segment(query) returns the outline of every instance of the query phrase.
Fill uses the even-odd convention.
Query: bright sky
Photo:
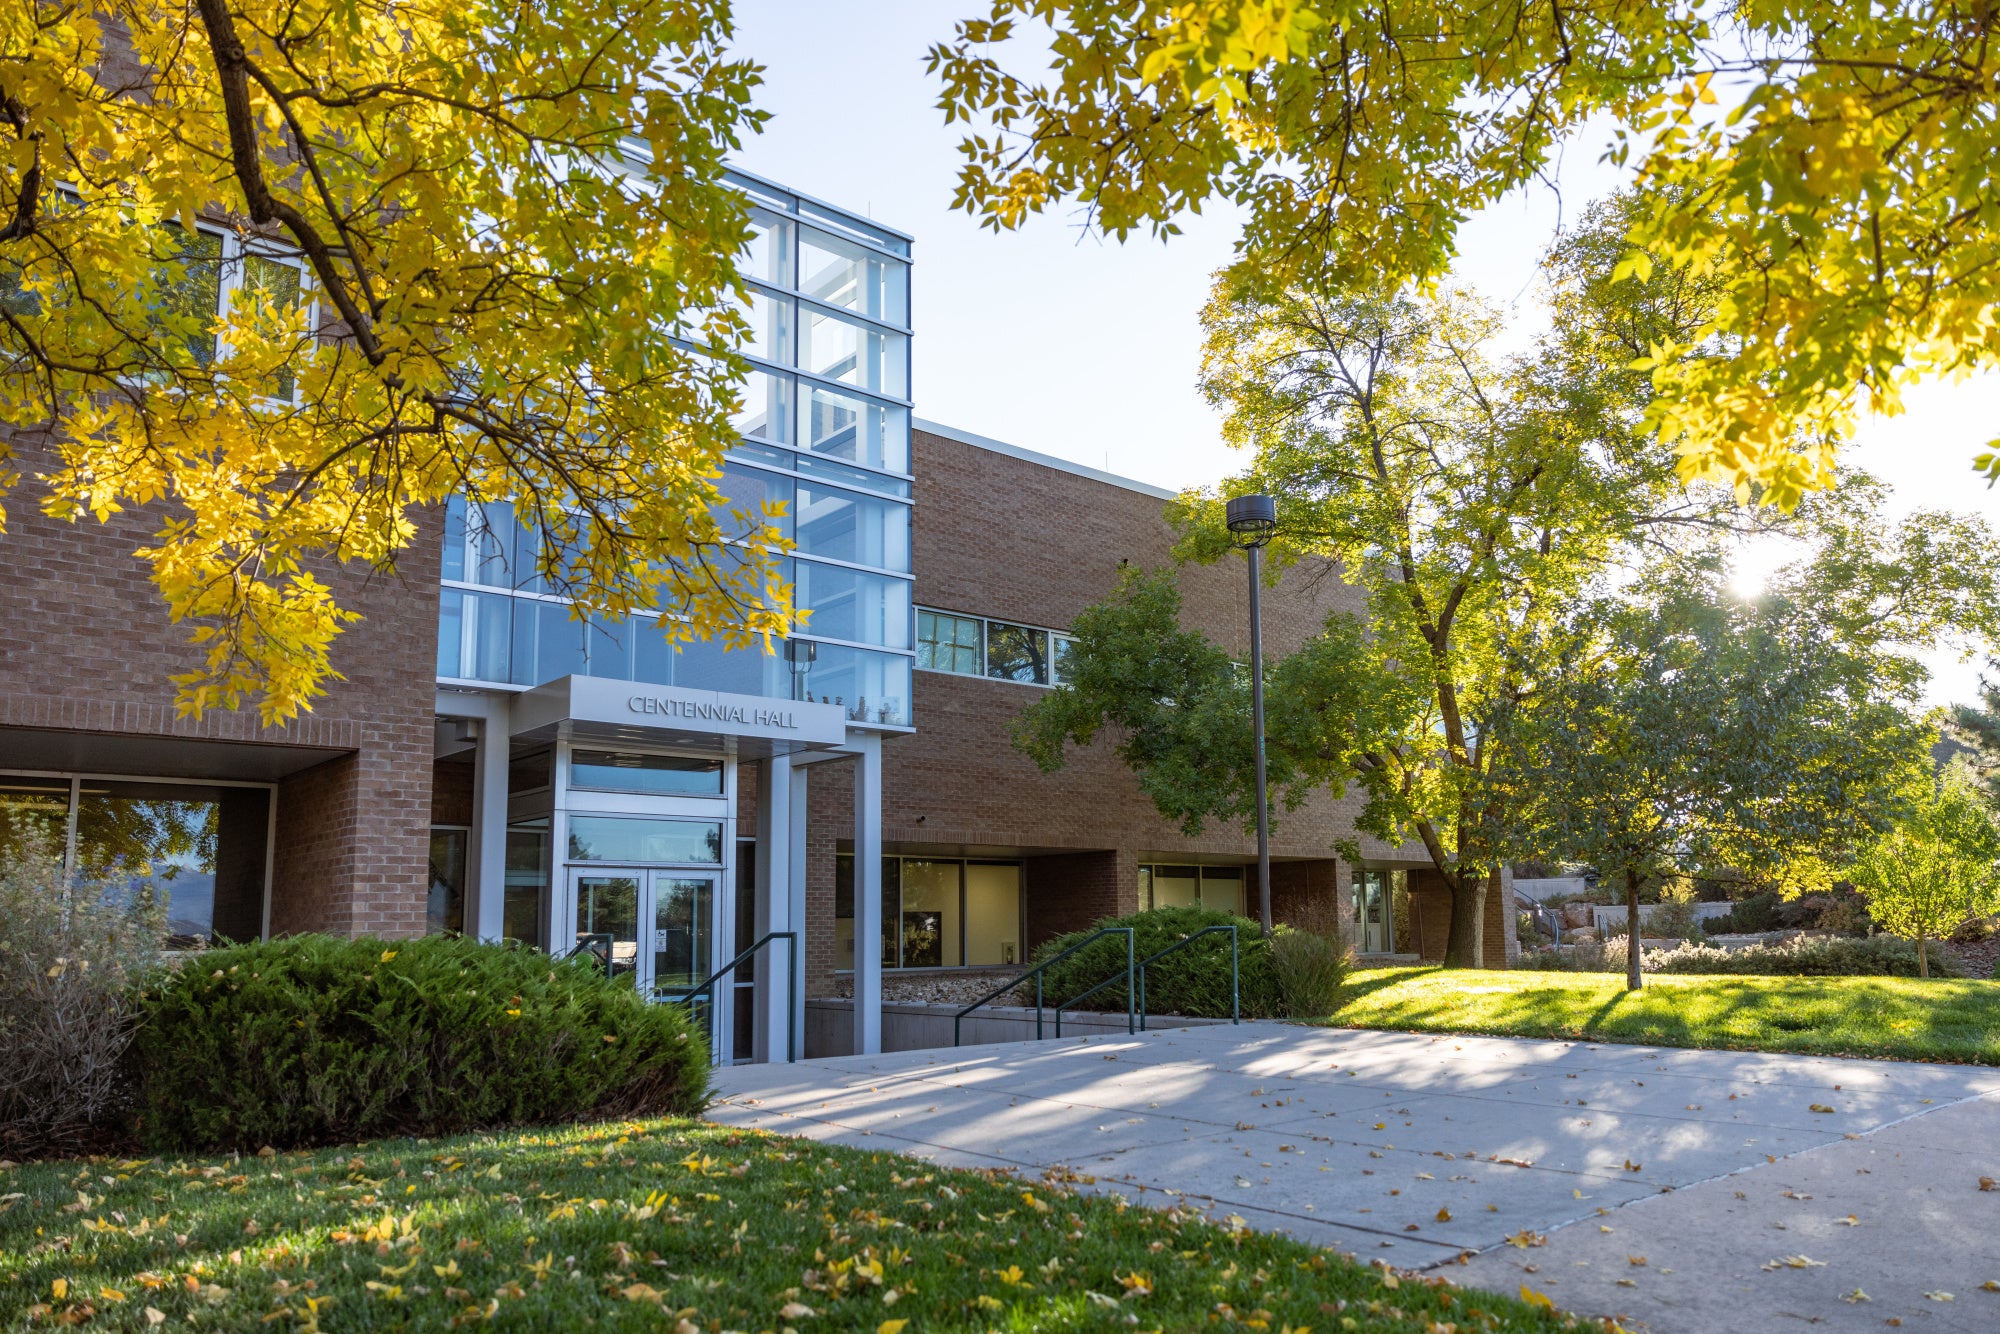
[[[978,0],[738,0],[739,52],[768,67],[759,103],[774,119],[737,159],[748,169],[915,235],[913,391],[919,416],[1170,488],[1214,482],[1242,465],[1220,440],[1216,415],[1195,391],[1201,307],[1211,272],[1228,259],[1236,222],[1227,210],[1181,219],[1184,234],[1165,244],[1138,238],[1121,245],[1083,235],[1074,217],[1043,217],[1017,233],[994,235],[950,207],[964,125],[945,127],[922,57],[930,44],[949,38],[954,20],[984,11]],[[1978,510],[2000,527],[2000,491],[1990,491],[1970,471],[1970,457],[2000,430],[2000,383],[1926,386],[1901,418],[1871,424],[1849,457],[1895,486],[1898,509],[1948,507]],[[1460,280],[1515,310],[1523,340],[1543,317],[1535,302],[1535,264],[1559,223],[1616,183],[1594,144],[1570,150],[1560,172],[1561,195],[1545,186],[1503,202],[1473,220],[1461,234]],[[1932,659],[1935,702],[1972,698],[1980,669],[1941,649]],[[1749,580],[1774,555],[1749,550],[1738,565]]]

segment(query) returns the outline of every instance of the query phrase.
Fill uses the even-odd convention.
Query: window
[[[720,796],[723,790],[724,766],[720,759],[578,749],[571,752],[570,788],[668,795]]]
[[[906,504],[832,488],[801,478],[797,485],[796,516],[796,552],[800,555],[814,555],[848,563],[907,573],[910,567],[910,507]]]
[[[920,608],[917,613],[917,668],[1040,685],[1054,685],[1062,683],[1062,665],[1073,643],[1069,637],[1053,630]]]
[[[154,895],[166,909],[168,944],[180,946],[261,938],[266,892],[266,854],[272,793],[269,787],[67,775],[0,775],[0,854],[17,851],[32,839],[82,873],[115,883],[128,892]]]
[[[1242,916],[1244,912],[1245,869],[1240,866],[1153,865],[1140,866],[1138,901],[1147,909],[1198,907]]]
[[[890,333],[852,318],[809,307],[799,317],[798,366],[814,375],[892,397],[904,397],[908,391],[907,342],[902,334]]]
[[[712,822],[591,815],[571,815],[568,820],[569,855],[572,860],[629,863],[720,863],[721,824]]]
[[[821,386],[811,386],[805,447],[817,453],[896,473],[908,472],[908,410]]]
[[[1049,632],[1040,629],[989,621],[987,630],[986,675],[998,679],[1037,684],[1048,684],[1050,680],[1048,654]]]
[[[885,969],[1013,966],[1023,961],[1022,867],[1019,863],[890,856],[883,859],[882,960]],[[843,853],[836,860],[836,967],[847,970],[854,965],[854,914],[853,858]]]
[[[910,584],[907,580],[800,560],[795,566],[795,606],[811,613],[801,628],[813,636],[873,644],[900,650],[910,647]]]
[[[463,827],[433,826],[430,835],[426,928],[428,934],[465,931],[464,917],[469,830]]]
[[[1068,671],[1067,664],[1071,648],[1074,642],[1070,636],[1052,633],[1051,638],[1051,684],[1065,684],[1068,680]]]
[[[543,923],[548,885],[549,820],[542,818],[510,825],[506,834],[503,915],[503,934],[505,938],[545,948]]]
[[[973,675],[982,674],[982,622],[976,619],[932,611],[920,611],[917,618],[918,636],[917,667],[931,670]]]
[[[785,444],[792,443],[792,404],[793,382],[791,377],[754,369],[747,377],[742,392],[742,405],[732,418],[732,425],[742,436]]]
[[[908,323],[907,265],[840,238],[808,227],[801,229],[799,290],[805,295],[895,325]]]

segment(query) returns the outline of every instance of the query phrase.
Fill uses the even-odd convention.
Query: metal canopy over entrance
[[[472,825],[467,842],[466,931],[486,939],[501,939],[509,922],[535,921],[538,946],[558,954],[595,946],[647,996],[681,991],[705,980],[742,948],[770,933],[804,932],[806,778],[813,761],[844,759],[856,764],[854,842],[878,883],[857,895],[880,918],[881,737],[851,724],[840,704],[780,700],[572,676],[517,694],[439,690],[440,735],[475,751]],[[805,1018],[798,968],[779,942],[703,1014],[723,1058],[786,1059]],[[874,960],[856,979],[855,1050],[880,1048],[880,969]],[[757,783],[757,825],[739,869],[738,781]]]

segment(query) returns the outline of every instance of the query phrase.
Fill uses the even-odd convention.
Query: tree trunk
[[[1928,971],[1926,945],[1926,934],[1920,930],[1917,940],[1919,957],[1919,972],[1920,978],[1928,978]]]
[[[1627,976],[1628,990],[1635,991],[1642,988],[1642,955],[1639,906],[1639,877],[1635,868],[1628,866],[1626,870],[1628,919]]]
[[[1484,968],[1483,933],[1488,877],[1483,871],[1476,872],[1461,868],[1444,879],[1451,894],[1451,918],[1445,960],[1446,967]]]

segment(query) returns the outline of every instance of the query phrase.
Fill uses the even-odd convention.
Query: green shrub
[[[1775,892],[1759,892],[1736,902],[1728,915],[1707,919],[1704,925],[1708,934],[1756,934],[1780,929],[1779,910],[1782,901]]]
[[[1268,944],[1271,964],[1286,1017],[1297,1019],[1323,1019],[1333,1012],[1352,969],[1352,958],[1343,940],[1336,935],[1279,926]]]
[[[159,969],[166,929],[164,904],[118,879],[70,878],[52,849],[36,839],[18,841],[0,861],[0,1157],[73,1150],[104,1127],[117,1127],[130,1091],[122,1067],[137,1024],[139,987]]]
[[[1696,975],[1835,976],[1919,976],[1915,942],[1885,935],[1864,938],[1803,936],[1734,950],[1690,942],[1667,950],[1647,949],[1641,967],[1645,973]],[[1600,944],[1589,942],[1559,956],[1524,957],[1518,967],[1542,971],[1623,972],[1626,966],[1626,938],[1621,936]],[[1930,970],[1933,977],[1960,977],[1966,975],[1957,960],[1934,942],[1930,950]]]
[[[1099,921],[1089,929],[1057,937],[1035,950],[1031,965],[1052,958],[1101,927],[1133,927],[1134,960],[1141,960],[1210,925],[1234,924],[1238,929],[1241,1014],[1245,1017],[1270,1017],[1280,1013],[1281,1001],[1268,947],[1255,921],[1221,912],[1196,908],[1162,908]],[[1149,1013],[1221,1018],[1230,1017],[1230,954],[1227,933],[1216,933],[1180,950],[1146,970],[1146,1007]],[[1042,993],[1047,1004],[1062,1003],[1125,967],[1125,947],[1122,937],[1105,937],[1045,973]],[[1123,977],[1088,998],[1080,1008],[1095,1010],[1124,1010],[1126,1001]],[[1032,1004],[1032,982],[1016,995]]]
[[[393,1135],[436,1135],[477,1128],[624,1114],[687,1114],[704,1105],[708,1075],[706,1044],[681,1008],[648,1004],[626,982],[607,980],[581,960],[555,961],[536,951],[442,936],[394,942],[307,935],[220,949],[195,958],[145,997],[143,1039],[135,1046],[140,1136],[160,1148],[283,1147]]]

